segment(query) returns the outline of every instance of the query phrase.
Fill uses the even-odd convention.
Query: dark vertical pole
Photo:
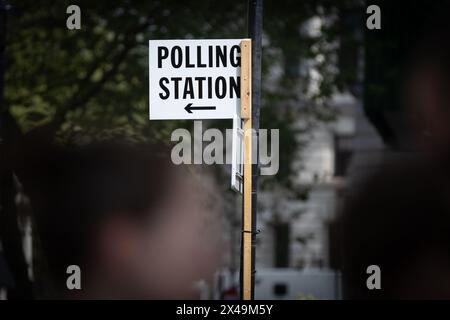
[[[263,0],[249,0],[248,5],[248,35],[252,42],[252,123],[254,131],[256,135],[256,139],[254,139],[254,149],[257,153],[252,156],[257,161],[253,164],[252,171],[252,275],[251,279],[252,295],[252,299],[254,299],[255,276],[256,272],[255,263],[256,239],[257,211],[257,192],[259,168],[259,131],[261,96],[261,76],[262,42],[263,8]]]
[[[6,65],[5,51],[6,47],[7,35],[8,14],[12,7],[4,0],[0,0],[0,235],[3,247],[3,253],[8,263],[13,275],[14,281],[14,288],[8,291],[8,299],[32,299],[32,290],[31,283],[28,277],[27,263],[26,263],[22,247],[22,237],[18,227],[17,212],[15,201],[16,192],[12,167],[13,163],[12,158],[16,142],[14,138],[17,134],[18,130],[5,105],[4,94],[4,77]]]
[[[5,57],[6,35],[7,29],[6,31],[7,19],[7,12],[9,8],[5,0],[0,0],[0,116],[4,110],[4,71],[5,61],[4,63]],[[0,117],[0,121],[3,120]],[[0,126],[2,125],[1,121]]]

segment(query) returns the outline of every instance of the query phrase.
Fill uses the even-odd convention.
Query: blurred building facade
[[[346,93],[333,96],[331,103],[339,112],[336,121],[318,126],[311,133],[305,148],[298,155],[298,160],[301,164],[303,169],[297,173],[294,180],[297,186],[308,190],[308,195],[306,199],[287,199],[277,192],[263,193],[259,198],[263,209],[259,213],[259,228],[261,232],[258,238],[257,265],[262,268],[330,269],[330,249],[329,226],[337,214],[348,178],[347,174],[354,155],[354,143],[357,131],[358,112],[361,108],[361,102],[350,94]]]

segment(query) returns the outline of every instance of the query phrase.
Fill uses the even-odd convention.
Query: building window
[[[353,137],[349,136],[335,136],[334,141],[335,158],[334,161],[334,175],[337,177],[345,177],[347,174],[347,172],[353,153],[352,149]]]
[[[277,268],[288,268],[290,260],[290,225],[286,223],[283,223],[274,225],[274,232],[275,244],[274,248],[275,266]]]

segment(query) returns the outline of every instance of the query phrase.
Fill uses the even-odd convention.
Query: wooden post
[[[242,248],[241,281],[241,295],[243,300],[251,300],[253,296],[252,275],[253,256],[252,251],[252,233],[253,235],[252,222],[252,89],[251,68],[252,64],[251,57],[251,39],[241,41],[241,117],[244,123],[243,127],[244,133],[243,145],[244,159],[243,181],[244,185],[243,195]]]

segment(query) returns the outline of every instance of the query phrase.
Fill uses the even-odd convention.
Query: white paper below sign
[[[232,149],[232,155],[231,178],[231,187],[234,191],[242,193],[243,191],[243,137],[242,122],[241,118],[236,114],[233,119]]]

